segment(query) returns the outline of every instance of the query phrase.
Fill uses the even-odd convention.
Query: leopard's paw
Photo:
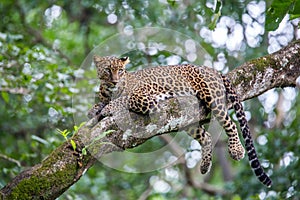
[[[231,157],[235,160],[242,160],[240,159],[244,158],[245,152],[244,148],[240,143],[235,145],[229,145],[228,147],[229,149],[229,153]]]
[[[100,111],[101,112],[105,105],[102,103],[97,103],[99,104],[95,104],[88,112],[87,117],[90,119],[98,115],[99,115]]]
[[[100,115],[101,117],[105,117],[113,115],[112,114],[112,113],[111,109],[109,105],[106,106],[101,110]]]
[[[210,170],[212,163],[212,151],[211,140],[206,140],[209,142],[205,145],[202,145],[202,156],[200,164],[200,171],[202,174],[206,174]]]

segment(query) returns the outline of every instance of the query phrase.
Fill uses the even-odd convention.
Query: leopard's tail
[[[228,78],[224,76],[222,76],[228,99],[231,102],[234,109],[236,113],[237,118],[240,124],[242,135],[244,139],[245,146],[248,156],[250,164],[251,167],[260,182],[269,187],[271,186],[272,182],[268,175],[265,173],[258,159],[258,158],[253,142],[250,131],[241,102],[239,100],[237,95]]]

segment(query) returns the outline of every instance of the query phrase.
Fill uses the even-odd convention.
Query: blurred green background
[[[226,73],[248,60],[275,52],[292,41],[300,38],[299,23],[299,1],[257,1],[244,0],[220,2],[216,3],[212,0],[202,1],[169,1],[165,0],[141,1],[126,0],[94,1],[85,0],[79,1],[24,1],[10,1],[0,0],[0,33],[0,188],[23,170],[38,163],[65,140],[55,129],[72,131],[74,125],[86,120],[85,114],[92,103],[80,96],[83,92],[93,97],[99,85],[93,65],[86,66],[83,61],[95,47],[101,53],[98,45],[108,41],[110,37],[120,34],[132,35],[137,28],[156,27],[177,31],[192,39],[178,47],[188,52],[187,57],[181,58],[167,51],[161,51],[158,45],[151,43],[137,43],[139,51],[124,52],[131,60],[128,70],[140,68],[150,63],[157,64],[181,63],[185,61],[198,63],[197,52],[190,50],[197,46],[202,46],[206,53],[202,62]],[[201,175],[195,161],[199,151],[194,151],[194,143],[186,150],[184,158],[176,165],[146,173],[129,173],[116,170],[99,163],[92,167],[82,178],[59,198],[64,199],[215,199],[300,199],[299,167],[300,145],[299,129],[300,105],[299,89],[285,88],[271,90],[260,96],[244,103],[258,154],[263,164],[273,181],[273,186],[269,188],[264,187],[253,174],[246,158],[239,162],[233,161],[228,155],[226,147],[226,137],[220,139],[214,149],[214,157],[211,172],[207,175]],[[165,145],[167,140],[175,135],[153,138],[132,152],[150,152]],[[74,100],[77,95],[81,98],[80,102]],[[171,150],[166,156],[175,155]]]

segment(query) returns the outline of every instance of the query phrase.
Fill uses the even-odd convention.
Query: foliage
[[[267,11],[266,20],[266,30],[270,31],[273,30],[277,29],[279,26],[279,24],[285,16],[286,14],[290,14],[290,19],[294,19],[300,17],[300,2],[295,0],[286,1],[274,0],[271,5]]]
[[[0,186],[2,187],[20,172],[42,160],[64,140],[55,130],[67,130],[86,120],[85,114],[91,105],[82,95],[82,91],[92,94],[97,90],[98,84],[93,66],[88,68],[80,68],[89,52],[102,42],[106,41],[117,33],[128,33],[135,28],[160,27],[178,31],[191,38],[202,46],[211,57],[207,63],[224,72],[232,69],[252,58],[258,57],[276,51],[291,41],[300,37],[299,24],[299,1],[273,1],[271,5],[266,1],[221,1],[203,1],[144,1],[140,0],[108,1],[85,0],[79,1],[10,1],[2,0],[0,4],[0,14],[2,21],[0,25],[0,135]],[[139,174],[121,172],[103,165],[97,165],[92,168],[74,185],[62,195],[61,199],[136,199],[160,199],[231,198],[238,199],[251,198],[255,199],[274,198],[296,198],[300,196],[299,169],[299,119],[300,115],[298,90],[288,89],[276,89],[268,93],[269,97],[265,96],[245,102],[245,107],[251,117],[250,124],[256,137],[255,143],[258,151],[274,182],[274,186],[269,189],[262,186],[252,173],[246,159],[237,163],[227,158],[231,170],[224,172],[224,163],[216,152],[211,173],[205,177],[199,174],[197,167],[190,168],[188,159],[198,151],[191,151],[185,155],[187,161],[165,169]],[[130,71],[150,63],[159,64],[168,64],[168,60],[172,57],[172,52],[162,51],[150,55],[149,52],[133,51],[125,53],[131,57]],[[162,147],[166,142],[160,138],[153,138],[144,145],[131,151],[149,152]],[[215,186],[216,190],[228,191],[227,195],[210,194],[197,184],[192,184],[190,176],[200,183],[205,183]],[[69,138],[67,131],[60,131],[65,139]],[[76,121],[74,115],[80,115],[81,122]],[[226,179],[226,173],[234,177]],[[168,159],[174,152],[168,152]]]
[[[62,131],[63,130],[57,129],[57,132],[63,136],[66,142],[67,141],[68,141],[69,134],[72,133],[66,129]],[[80,128],[81,127],[86,123],[84,122],[83,122],[78,126],[75,125],[74,128],[74,133],[71,135],[74,135]],[[76,144],[74,140],[73,139],[69,139],[71,140],[69,141],[74,151],[76,151]]]

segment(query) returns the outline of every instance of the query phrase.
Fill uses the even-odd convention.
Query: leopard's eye
[[[119,69],[119,74],[122,74],[124,71],[124,69]]]
[[[108,68],[106,68],[104,69],[105,73],[110,73],[110,69]]]

